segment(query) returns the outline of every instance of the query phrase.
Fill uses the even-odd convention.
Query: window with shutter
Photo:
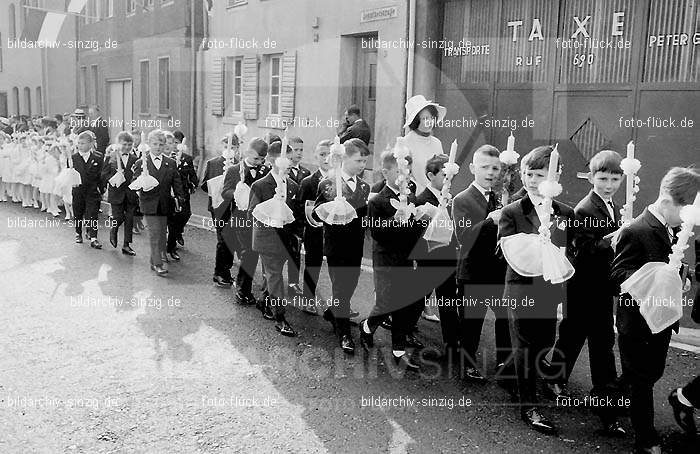
[[[219,116],[223,116],[224,112],[224,59],[219,57],[214,57],[212,65],[212,70],[210,74],[210,92],[211,96],[210,105],[212,115]]]
[[[294,120],[295,102],[296,76],[296,52],[286,53],[282,56],[281,61],[280,102],[280,107],[279,111],[280,115],[284,121],[290,123]]]
[[[258,61],[257,56],[247,56],[243,58],[242,73],[242,109],[245,119],[257,119],[258,115]]]

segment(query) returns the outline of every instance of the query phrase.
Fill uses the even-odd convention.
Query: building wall
[[[321,140],[333,137],[345,108],[354,101],[352,96],[353,74],[358,44],[356,36],[374,34],[381,40],[397,40],[406,37],[406,2],[393,1],[380,4],[374,1],[296,0],[292,9],[289,2],[276,2],[252,0],[240,6],[226,8],[227,1],[215,2],[211,12],[210,37],[213,42],[226,45],[204,51],[205,87],[204,125],[207,158],[219,154],[217,141],[240,121],[244,121],[249,129],[248,138],[272,133],[282,135],[282,126],[266,120],[269,84],[269,55],[283,53],[296,56],[296,67],[293,115],[299,120],[289,128],[289,135],[299,135],[305,142],[305,162],[311,161],[314,145]],[[376,97],[376,111],[373,131],[375,156],[402,132],[405,96],[406,49],[387,51],[379,50],[377,54]],[[218,59],[229,57],[255,57],[260,61],[257,85],[257,115],[244,115],[231,113],[230,106],[224,106],[222,115],[212,115],[212,108],[217,108],[221,97],[220,89],[212,79],[219,80]],[[395,4],[397,17],[363,23],[360,18],[363,10]],[[260,48],[235,49],[229,45],[231,38],[256,39]],[[276,42],[276,47],[263,48],[266,40]],[[308,119],[309,128],[301,119]]]

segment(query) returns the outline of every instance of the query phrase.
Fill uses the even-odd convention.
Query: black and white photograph
[[[700,246],[700,3],[696,0],[0,0],[0,453],[235,453],[700,454]]]

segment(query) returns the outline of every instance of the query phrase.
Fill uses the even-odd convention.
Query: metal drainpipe
[[[415,42],[416,22],[416,0],[409,0],[409,12],[408,41],[409,41],[407,61],[406,88],[406,100],[408,100],[413,94],[414,65],[415,55],[414,46],[411,44]]]

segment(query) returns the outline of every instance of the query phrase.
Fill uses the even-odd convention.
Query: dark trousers
[[[177,239],[182,237],[185,227],[191,216],[191,209],[189,200],[185,200],[182,205],[182,211],[172,213],[168,218],[167,252],[175,252],[177,248]]]
[[[557,374],[554,380],[564,384],[568,381],[585,341],[588,340],[590,370],[593,390],[597,392],[603,390],[616,380],[617,374],[613,349],[615,340],[613,312],[614,304],[612,296],[597,300],[585,299],[570,299],[564,306],[564,317],[559,326],[559,336],[554,348],[551,361],[553,374]]]
[[[259,254],[252,249],[252,232],[248,230],[246,231],[240,231],[236,232],[238,237],[242,239],[239,244],[241,248],[239,252],[240,261],[238,273],[236,279],[237,290],[240,295],[247,296],[252,294],[252,284],[258,262]],[[267,279],[267,274],[265,270],[265,265],[263,262],[263,273],[265,273],[265,279]],[[270,288],[269,285],[265,287]]]
[[[230,222],[218,219],[211,213],[212,217],[212,221],[215,228],[217,240],[215,255],[215,264],[214,275],[224,278],[228,280],[232,279],[231,273],[231,269],[233,265],[234,257],[234,253],[236,249],[235,245],[237,242],[232,228]]]
[[[396,265],[378,266],[374,257],[374,280],[376,295],[376,302],[367,320],[370,331],[374,333],[384,320],[391,316],[392,320],[392,325],[391,333],[393,350],[405,350],[406,337],[411,331],[415,325],[415,316],[416,312],[420,313],[425,303],[422,295],[416,300],[412,285],[416,283],[416,274],[412,267],[405,265]]]
[[[696,408],[700,408],[700,376],[697,376],[695,379],[682,388],[682,393],[685,398]]]
[[[304,244],[305,252],[303,280],[304,278],[304,291],[306,296],[310,298],[315,297],[318,282],[323,260],[323,233],[321,228],[315,229],[307,225],[304,236]]]
[[[423,262],[419,262],[418,271],[421,281],[428,284],[428,288],[426,293],[424,299],[426,305],[433,304],[437,305],[439,314],[443,341],[446,346],[452,347],[456,347],[459,341],[460,324],[456,302],[456,296],[455,266],[434,266],[428,263]],[[435,300],[430,299],[433,292],[435,293]]]
[[[361,272],[361,264],[362,256],[358,255],[354,257],[332,256],[327,257],[329,277],[330,277],[332,289],[332,304],[330,308],[333,315],[336,321],[337,334],[341,336],[350,334],[350,326],[349,317],[351,308],[350,302],[358,283]]]
[[[460,341],[463,353],[466,357],[467,364],[472,367],[477,367],[476,357],[479,345],[484,320],[488,309],[492,310],[496,318],[495,327],[496,360],[498,364],[508,362],[512,352],[510,328],[507,306],[498,304],[503,294],[503,284],[484,284],[460,280],[457,285],[457,290],[460,303],[459,311],[461,318]]]
[[[660,438],[654,426],[654,412],[653,389],[654,385],[663,375],[672,330],[670,327],[656,334],[652,334],[641,315],[637,307],[628,302],[628,295],[621,297],[621,304],[617,312],[618,342],[623,375],[630,392],[630,415],[635,434],[635,445],[639,447],[649,447],[660,443]]]
[[[118,231],[120,226],[124,223],[124,238],[123,242],[124,246],[129,245],[133,239],[134,216],[137,205],[132,203],[124,202],[125,203],[111,204],[111,211],[112,217],[115,223],[114,228]]]
[[[266,302],[272,309],[276,319],[280,320],[284,319],[287,302],[285,295],[283,272],[284,265],[288,258],[288,254],[270,254],[264,253],[259,255],[263,265],[263,270],[265,275],[266,285],[266,291],[269,297]]]
[[[291,235],[290,241],[288,247],[289,256],[291,260],[288,261],[287,266],[288,285],[299,284],[299,278],[301,263],[301,239],[295,235]]]
[[[158,266],[162,265],[162,254],[166,254],[166,240],[167,216],[161,215],[150,215],[146,214],[145,218],[149,233],[150,257],[150,264]]]
[[[551,316],[543,319],[531,318],[515,310],[508,309],[511,339],[513,346],[515,365],[521,410],[522,413],[538,403],[536,391],[538,375],[542,374],[539,365],[550,350],[554,342],[556,333],[556,306],[554,306]]]
[[[73,201],[73,208],[75,224],[75,230],[76,234],[82,235],[83,230],[83,226],[86,226],[86,231],[90,239],[97,238],[98,228],[98,216],[101,199],[99,196],[89,197],[74,194],[72,199]]]

